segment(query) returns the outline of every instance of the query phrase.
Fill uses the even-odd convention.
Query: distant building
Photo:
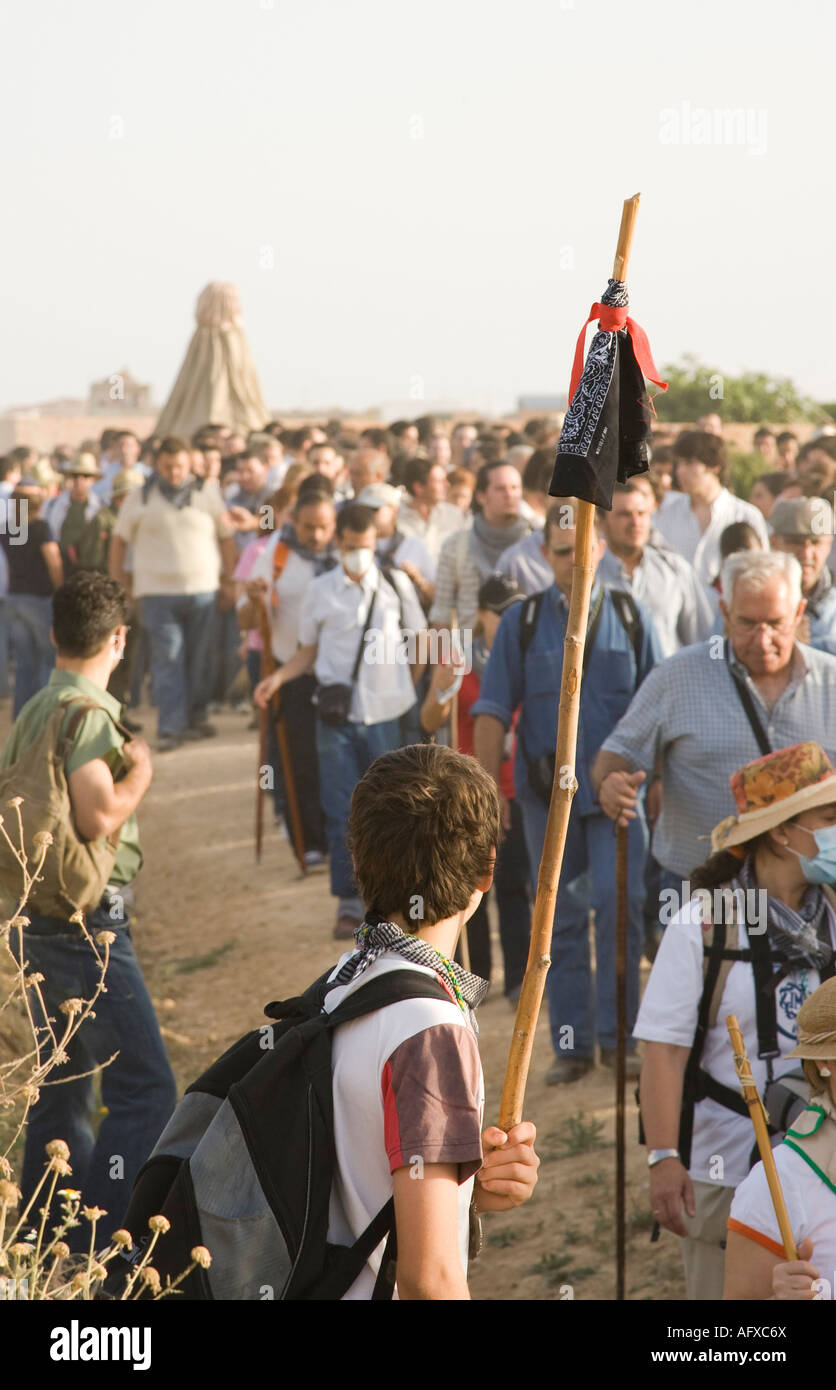
[[[151,410],[151,389],[149,385],[140,383],[133,378],[126,367],[100,381],[91,383],[88,407],[91,414],[110,413],[144,413]]]
[[[517,400],[517,411],[521,413],[528,412],[542,413],[565,412],[568,406],[568,398],[566,394],[552,395],[542,395],[533,394],[519,396]]]

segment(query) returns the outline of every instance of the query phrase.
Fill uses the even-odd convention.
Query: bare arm
[[[108,563],[110,577],[117,581],[129,594],[131,589],[131,580],[125,568],[125,563],[127,543],[122,537],[114,534],[111,539],[109,551]]]
[[[597,755],[593,763],[590,774],[594,789],[599,792],[602,782],[613,772],[632,772],[633,768],[626,758],[618,754],[601,750]]]
[[[455,678],[455,673],[451,668],[438,665],[434,668],[429,689],[421,707],[420,718],[422,728],[428,733],[435,733],[449,720],[452,709],[453,697],[440,702],[438,696],[446,689],[450,688]]]
[[[398,1168],[393,1175],[393,1189],[398,1246],[397,1271],[398,1296],[402,1300],[468,1300],[470,1296],[459,1253],[458,1232],[458,1172],[456,1164],[425,1164],[421,1179],[413,1179],[410,1167]]]
[[[127,773],[118,783],[114,782],[110,768],[104,759],[94,759],[68,774],[69,793],[77,828],[82,836],[90,840],[113,837],[136,808],[144,795],[151,781],[152,771],[150,750],[144,740],[135,738],[123,744],[123,756],[129,765]]]
[[[44,542],[40,547],[53,587],[57,589],[63,582],[63,564],[59,544],[54,541]]]
[[[723,1300],[767,1301],[773,1297],[773,1272],[778,1264],[782,1262],[782,1257],[737,1231],[729,1230],[727,1235]],[[806,1297],[812,1298],[812,1288]]]
[[[646,1042],[640,1084],[641,1113],[648,1149],[677,1148],[684,1076],[690,1048],[662,1042]],[[682,1215],[683,1203],[688,1214],[693,1215],[695,1210],[692,1182],[680,1159],[666,1158],[650,1169],[650,1189],[651,1209],[662,1226],[681,1236],[688,1235]]]
[[[484,714],[475,716],[474,725],[474,753],[477,759],[493,779],[496,784],[500,803],[503,830],[509,830],[511,824],[509,804],[503,795],[500,785],[500,775],[505,743],[505,728],[502,721],[491,715]]]
[[[221,583],[228,584],[233,582],[232,577],[238,561],[238,551],[234,536],[221,538],[219,542],[221,555],[222,568]]]
[[[300,646],[292,658],[281,667],[265,678],[257,685],[253,695],[254,701],[260,708],[266,708],[272,697],[283,684],[293,680],[311,670],[315,661],[318,643]]]

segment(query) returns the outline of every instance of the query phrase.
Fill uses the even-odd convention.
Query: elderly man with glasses
[[[729,770],[774,750],[807,740],[819,741],[831,758],[836,754],[836,657],[799,643],[797,629],[804,615],[801,566],[790,553],[745,551],[729,556],[721,569],[721,608],[727,633],[682,649],[653,669],[601,749],[591,772],[602,809],[613,820],[624,824],[635,817],[641,784],[650,781],[651,815],[658,810],[651,849],[663,869],[660,920],[662,927],[690,894],[689,875],[706,857],[706,837],[714,824],[736,810],[729,786]]]

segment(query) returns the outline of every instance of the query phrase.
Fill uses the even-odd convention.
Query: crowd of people
[[[492,873],[475,879],[453,967],[460,981],[496,976],[486,906],[492,880],[508,1002],[519,999],[553,777],[558,703],[575,553],[577,502],[551,493],[560,420],[546,417],[523,424],[446,422],[428,416],[354,431],[338,420],[289,430],[276,421],[246,438],[209,422],[190,438],[140,439],[125,429],[45,459],[23,446],[0,460],[0,695],[12,696],[16,727],[2,757],[9,767],[58,701],[107,692],[109,720],[80,727],[93,759],[125,749],[133,777],[98,791],[83,755],[71,770],[92,835],[127,825],[148,784],[138,708],[154,705],[158,754],[214,736],[213,709],[267,710],[274,818],[310,867],[329,866],[334,938],[364,948],[383,902],[370,901],[358,869],[357,793],[385,756],[432,742],[475,758],[496,790],[501,826]],[[746,1197],[749,1121],[732,1101],[733,1068],[721,1035],[726,1012],[738,1013],[761,1090],[793,1069],[792,1056],[836,1058],[836,1051],[798,1052],[798,1016],[807,999],[834,974],[836,854],[826,831],[836,824],[836,554],[833,519],[836,433],[755,432],[751,447],[763,466],[746,499],[734,494],[722,419],[710,413],[685,430],[654,430],[649,471],[616,486],[612,510],[597,513],[572,812],[562,869],[547,990],[552,1049],[547,1084],[566,1087],[616,1060],[615,823],[628,828],[627,1074],[639,1080],[654,1219],[681,1237],[690,1299],[722,1296],[727,1223],[733,1223],[733,1296],[764,1297],[774,1267],[781,1296],[807,1296],[813,1274],[784,1267],[755,1189]],[[130,1124],[152,1147],[172,1085],[128,937],[123,957],[153,1049],[122,1042],[121,1080],[146,1095]],[[29,1140],[86,1102],[84,1088],[57,1113],[45,1097],[34,1110]],[[55,922],[32,924],[33,957],[55,967]],[[109,890],[121,904],[142,856],[123,852]],[[732,921],[705,911],[698,890],[719,890],[740,907]],[[403,905],[398,928],[437,922]],[[748,1244],[760,1250],[757,1277],[740,1272]],[[824,1081],[815,1087],[829,1121],[836,1120]],[[98,1141],[85,1138],[95,1188]],[[641,955],[653,966],[640,1004]]]

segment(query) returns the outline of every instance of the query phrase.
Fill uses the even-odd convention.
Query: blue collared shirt
[[[554,755],[568,605],[565,595],[554,584],[545,592],[534,633],[523,662],[520,650],[520,626],[525,604],[514,604],[501,619],[482,680],[480,698],[472,707],[472,716],[491,715],[509,727],[515,710],[521,706],[518,728],[528,757],[534,763],[544,754]],[[575,773],[578,783],[573,805],[579,815],[589,815],[600,811],[588,772],[600,747],[625,712],[638,685],[663,655],[652,617],[641,603],[636,604],[643,628],[638,671],[632,644],[605,586],[601,614],[582,683]],[[530,785],[525,759],[518,747],[515,759],[515,789],[519,794]],[[601,585],[595,584],[591,600],[592,609]]]

